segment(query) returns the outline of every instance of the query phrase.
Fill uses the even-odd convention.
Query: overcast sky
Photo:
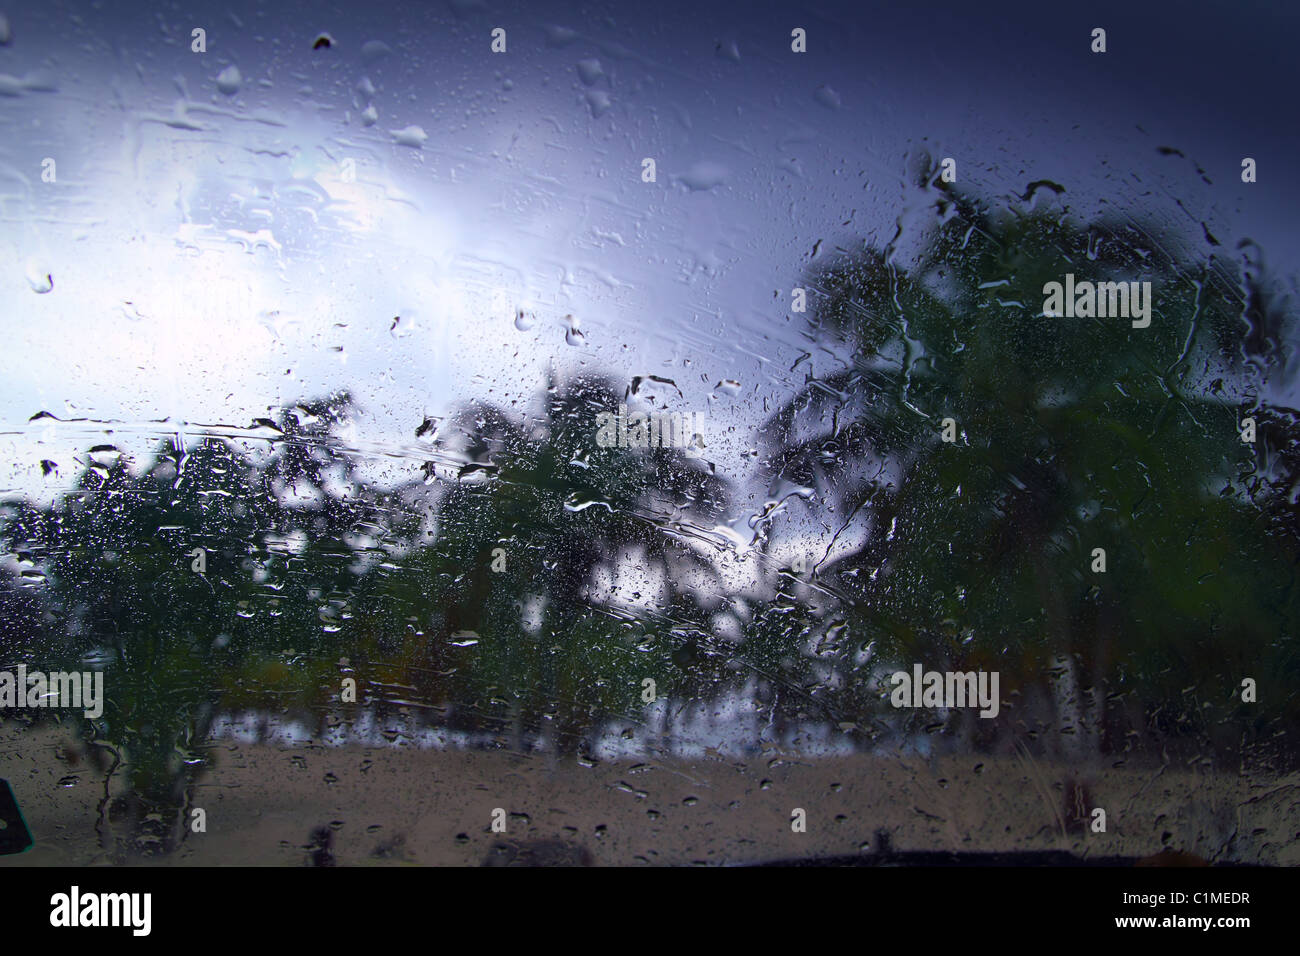
[[[1062,184],[1077,216],[1115,208],[1169,222],[1196,248],[1204,219],[1227,250],[1250,237],[1293,286],[1297,250],[1292,97],[1297,7],[1256,3],[1089,4],[1075,12],[1040,4],[504,3],[400,4],[151,4],[32,4],[7,11],[13,42],[0,47],[0,308],[7,346],[0,353],[0,453],[10,458],[0,489],[50,489],[38,461],[70,462],[89,432],[26,422],[34,412],[129,422],[152,434],[152,419],[245,426],[275,406],[345,388],[358,398],[357,441],[411,444],[416,424],[469,396],[525,406],[553,367],[672,378],[660,400],[707,416],[710,457],[736,481],[753,471],[754,427],[830,356],[790,369],[808,344],[788,308],[790,288],[838,243],[888,240],[905,205],[904,170],[915,151],[957,158],[960,182],[996,199],[1045,178]],[[389,481],[419,473],[415,459],[386,465]],[[1259,183],[1240,183],[1241,157],[1258,160]],[[1107,29],[1108,53],[1089,53],[1092,28]],[[807,29],[807,54],[790,52],[792,28]],[[506,53],[490,52],[492,28],[506,29]],[[642,159],[656,159],[657,183],[642,183]],[[206,30],[206,53],[191,52],[193,28]],[[44,159],[55,160],[56,182],[42,182]],[[323,30],[333,45],[312,49]]]

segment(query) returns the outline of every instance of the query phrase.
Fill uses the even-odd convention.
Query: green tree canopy
[[[768,424],[771,475],[817,489],[819,503],[838,514],[836,533],[866,527],[852,548],[819,566],[819,579],[846,598],[839,609],[857,640],[839,642],[831,656],[849,685],[872,683],[882,665],[998,669],[1014,706],[1004,710],[1003,729],[1032,735],[1049,726],[1053,735],[1120,752],[1151,731],[1185,731],[1226,744],[1274,739],[1296,716],[1297,524],[1278,496],[1294,487],[1294,415],[1267,403],[1265,389],[1281,353],[1276,324],[1287,303],[1270,300],[1257,276],[1217,254],[1173,257],[1174,239],[1152,224],[1118,219],[1079,224],[1059,202],[1007,210],[930,178],[920,186],[930,205],[918,256],[905,264],[892,247],[847,249],[810,276],[810,331],[844,357],[838,369],[813,377]],[[1150,282],[1154,304],[1149,328],[1137,328],[1126,318],[1064,318],[1044,314],[1045,286],[1069,274],[1078,282]],[[1248,676],[1268,685],[1258,706],[1241,704],[1240,682]],[[1243,421],[1251,417],[1269,429],[1267,440],[1243,441]],[[1262,457],[1281,465],[1266,479]]]

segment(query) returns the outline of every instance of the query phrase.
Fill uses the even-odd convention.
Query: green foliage
[[[4,504],[3,544],[37,572],[4,588],[6,650],[43,669],[72,669],[90,657],[105,671],[108,705],[86,735],[119,756],[128,777],[136,828],[158,814],[174,819],[189,786],[209,758],[207,740],[217,715],[254,711],[330,722],[359,713],[339,696],[343,676],[358,678],[360,705],[386,716],[417,706],[436,724],[464,730],[546,734],[561,751],[572,751],[607,718],[635,710],[642,676],[672,674],[679,651],[703,632],[705,612],[679,582],[688,569],[710,577],[710,564],[659,526],[682,515],[715,516],[725,507],[724,483],[674,449],[601,448],[596,415],[616,408],[620,398],[604,380],[582,379],[545,389],[542,414],[521,425],[492,407],[472,403],[454,420],[454,437],[432,449],[439,460],[461,462],[457,476],[430,489],[422,480],[388,491],[362,481],[354,458],[333,435],[350,408],[347,395],[283,409],[275,422],[258,422],[272,452],[255,458],[223,439],[207,438],[181,452],[164,443],[142,473],[110,446],[97,449],[73,491],[43,507],[21,500]],[[668,590],[655,634],[598,586],[597,572],[629,559]],[[166,824],[140,839],[170,848],[178,828]],[[205,572],[191,569],[195,548],[205,550]]]
[[[1064,666],[1079,676],[1085,692],[1076,704],[1110,749],[1121,749],[1127,732],[1171,721],[1204,736],[1233,714],[1238,736],[1270,737],[1296,718],[1297,525],[1259,520],[1275,506],[1277,488],[1262,481],[1254,447],[1241,441],[1238,422],[1247,415],[1286,417],[1262,403],[1262,374],[1276,343],[1260,348],[1258,287],[1216,256],[1184,263],[1164,253],[1173,243],[1152,226],[1125,222],[1073,223],[1060,208],[995,213],[942,184],[929,185],[933,218],[916,261],[902,267],[887,249],[845,254],[806,283],[820,296],[809,321],[818,333],[848,350],[844,367],[811,383],[768,424],[776,437],[770,461],[776,475],[819,489],[840,515],[869,514],[871,526],[862,544],[823,570],[823,577],[847,593],[846,618],[893,663],[1001,670],[1004,689],[1048,685]],[[1123,318],[1062,318],[1043,315],[1044,285],[1069,273],[1079,281],[1150,281],[1155,299],[1150,328],[1134,328]],[[1254,710],[1233,704],[1241,677],[1267,682],[1266,699]],[[836,663],[851,684],[865,682],[880,663],[856,664],[843,654]],[[1092,572],[1093,548],[1107,552],[1106,573]],[[940,438],[947,417],[957,423],[957,442]],[[1007,723],[1028,719],[1012,707]]]

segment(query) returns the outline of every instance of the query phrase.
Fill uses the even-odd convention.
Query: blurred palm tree
[[[629,399],[606,380],[585,375],[563,384],[552,378],[542,396],[540,413],[520,424],[489,405],[474,403],[463,409],[450,428],[464,466],[439,503],[438,541],[420,558],[449,580],[439,624],[443,639],[460,646],[457,662],[464,680],[455,698],[509,723],[517,747],[524,733],[543,734],[561,751],[572,752],[605,718],[637,709],[644,677],[680,690],[684,670],[672,657],[692,642],[691,626],[700,623],[708,600],[697,588],[716,578],[710,562],[689,544],[688,522],[718,517],[726,505],[726,488],[704,463],[688,458],[680,448],[600,447],[598,418]],[[631,580],[624,593],[614,593],[615,580]]]
[[[838,555],[821,563],[817,577],[845,597],[838,609],[856,639],[838,642],[825,658],[852,687],[870,683],[879,702],[881,671],[918,662],[937,670],[998,669],[1003,682],[1003,729],[1033,737],[1048,729],[1052,749],[1067,753],[1119,752],[1159,731],[1161,739],[1228,742],[1274,737],[1296,716],[1297,522],[1261,520],[1296,473],[1267,483],[1258,467],[1262,445],[1243,442],[1243,420],[1252,416],[1294,439],[1294,417],[1265,403],[1268,371],[1283,362],[1287,303],[1268,299],[1255,275],[1216,255],[1172,257],[1173,238],[1149,223],[1117,219],[1080,225],[1060,206],[996,209],[943,182],[929,168],[918,186],[930,214],[915,261],[903,266],[894,246],[842,252],[808,278],[810,333],[840,358],[838,369],[814,376],[768,423],[771,478],[810,487],[838,516]],[[1124,318],[1063,318],[1044,315],[1044,284],[1075,281],[1150,281],[1154,303],[1150,327],[1136,329]],[[1249,676],[1269,685],[1258,706],[1240,703],[1240,682]]]

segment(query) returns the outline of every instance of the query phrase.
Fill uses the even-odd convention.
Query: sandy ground
[[[586,765],[540,755],[370,747],[279,746],[223,742],[194,793],[193,805],[206,811],[207,833],[191,833],[165,865],[306,865],[319,828],[328,828],[329,855],[337,865],[481,865],[502,840],[539,847],[543,862],[579,858],[600,865],[722,864],[870,852],[883,830],[896,850],[956,849],[966,851],[1064,849],[1091,855],[1149,855],[1166,846],[1212,858],[1233,840],[1228,856],[1238,861],[1300,865],[1300,774],[1268,779],[1220,775],[1173,767],[1103,769],[1084,774],[1040,759],[972,755],[926,760],[871,756],[809,758],[774,754],[751,760],[725,758],[623,760]],[[79,865],[113,862],[114,837],[103,840],[95,827],[105,777],[67,746],[70,738],[56,730],[21,731],[0,725],[0,776],[10,781],[37,842],[27,854],[0,858],[0,866]],[[1088,833],[1072,822],[1069,805],[1078,785],[1088,805],[1106,809],[1107,833]],[[490,830],[495,808],[507,811],[506,835]],[[793,809],[806,810],[807,832],[791,832]]]

